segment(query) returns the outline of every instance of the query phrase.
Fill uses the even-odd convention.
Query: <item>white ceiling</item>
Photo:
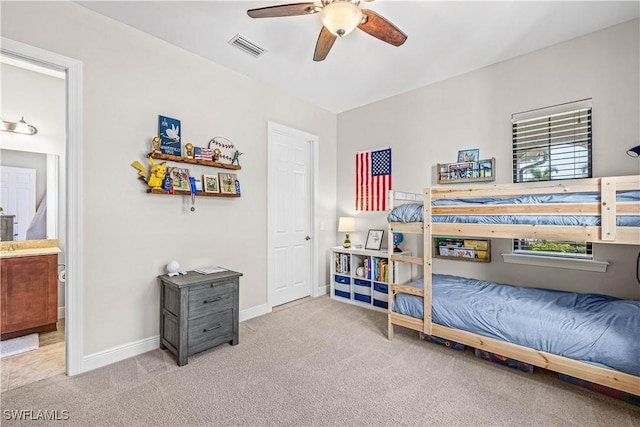
[[[264,82],[335,113],[341,112],[496,63],[639,17],[639,1],[410,1],[380,0],[360,3],[362,8],[372,10],[386,18],[408,35],[406,43],[399,47],[389,45],[359,30],[337,40],[325,61],[316,63],[311,59],[322,24],[320,14],[302,16],[252,19],[246,13],[247,9],[297,2],[297,0],[281,1],[79,1],[83,6],[122,22],[257,80]],[[227,43],[239,33],[268,51],[256,59]]]

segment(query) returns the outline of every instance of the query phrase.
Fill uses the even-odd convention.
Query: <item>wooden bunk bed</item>
[[[640,176],[613,177],[527,183],[486,185],[471,187],[441,187],[425,188],[423,195],[393,191],[388,192],[390,212],[399,205],[420,202],[423,210],[422,221],[412,222],[396,222],[390,217],[388,237],[391,261],[412,263],[424,267],[424,289],[391,283],[389,287],[388,322],[388,340],[393,339],[393,326],[397,325],[423,332],[430,335],[454,341],[584,380],[625,392],[640,396],[640,376],[635,375],[488,337],[463,330],[440,325],[432,321],[432,236],[458,236],[482,238],[518,238],[583,241],[616,244],[640,245],[640,227],[636,225],[630,226],[616,226],[617,217],[640,216],[640,203],[631,201],[617,201],[617,193],[640,190]],[[433,222],[432,217],[443,215],[500,215],[543,216],[586,215],[599,217],[596,225],[576,225],[504,224]],[[525,195],[559,195],[577,193],[596,193],[596,200],[587,202],[498,204],[490,203],[435,206],[438,200],[450,200],[484,198],[504,198]],[[423,234],[423,258],[394,255],[393,250],[393,232]],[[393,310],[395,298],[402,293],[421,297],[424,316],[418,318],[398,313]],[[392,270],[388,277],[394,277]],[[389,263],[391,270],[394,263]]]

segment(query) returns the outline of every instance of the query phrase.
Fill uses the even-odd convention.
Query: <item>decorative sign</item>
[[[177,156],[182,156],[181,145],[181,137],[180,120],[175,119],[163,116],[159,116],[158,124],[158,131],[161,142],[160,147],[161,152],[165,154]]]

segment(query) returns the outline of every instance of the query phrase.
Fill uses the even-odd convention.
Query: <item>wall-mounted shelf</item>
[[[433,237],[433,257],[452,260],[478,262],[491,262],[491,247],[490,240],[452,237]]]
[[[480,160],[473,162],[465,162],[453,163],[437,164],[437,184],[452,184],[495,181],[495,158],[490,159]]]
[[[238,194],[220,193],[212,193],[197,191],[195,196],[218,197],[235,198],[239,198],[242,196]],[[170,193],[162,189],[156,188],[148,188],[146,193],[153,194],[160,194],[171,195]],[[182,195],[191,196],[191,191],[174,190],[173,195]]]
[[[236,170],[240,170],[242,166],[238,165],[228,164],[198,159],[193,159],[184,157],[152,152],[148,156],[154,159],[185,163],[227,169]]]

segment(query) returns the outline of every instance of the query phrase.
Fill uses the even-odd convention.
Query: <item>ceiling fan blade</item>
[[[364,10],[363,8],[362,13],[367,17],[366,21],[357,27],[370,35],[395,46],[401,46],[406,40],[408,36],[390,22],[381,16],[370,10]]]
[[[296,3],[292,4],[278,5],[247,10],[247,14],[251,17],[256,18],[277,17],[302,15],[318,13],[321,9],[316,3]]]
[[[315,61],[320,61],[324,60],[327,56],[335,41],[337,37],[333,34],[325,27],[323,26],[317,41],[313,59]]]

